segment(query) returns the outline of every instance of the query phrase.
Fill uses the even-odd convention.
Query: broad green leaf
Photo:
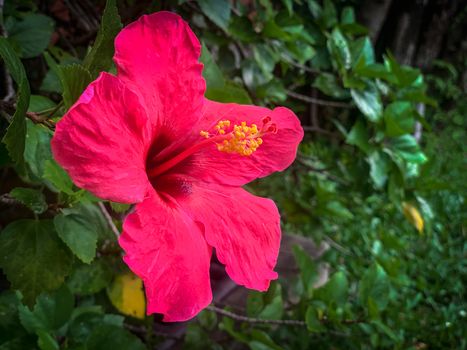
[[[211,20],[220,27],[225,30],[227,29],[230,19],[231,11],[230,2],[227,0],[199,0],[198,3],[203,13]]]
[[[415,138],[411,135],[404,135],[399,137],[391,139],[390,142],[391,149],[394,153],[402,158],[408,162],[419,164],[423,164],[428,160],[424,153],[421,150]]]
[[[316,264],[312,259],[309,254],[304,251],[300,246],[297,245],[293,247],[293,252],[295,260],[300,270],[301,279],[305,290],[310,295],[312,291],[313,284],[318,276]]]
[[[74,304],[74,297],[66,286],[62,286],[61,288],[51,293],[44,293],[39,296],[32,312],[27,306],[20,306],[20,318],[23,325],[29,332],[33,333],[39,330],[50,331],[60,329],[70,318]]]
[[[19,220],[10,224],[4,229],[0,235],[0,265],[14,289],[20,290],[24,297],[25,302],[30,305],[34,302],[36,296],[45,291],[50,291],[58,288],[63,283],[65,276],[69,275],[72,258],[56,234],[52,220]]]
[[[371,146],[369,143],[369,134],[365,124],[360,118],[354,125],[350,131],[347,135],[346,140],[347,143],[358,147],[367,154],[370,150]]]
[[[20,304],[20,294],[11,290],[6,290],[8,291],[3,291],[0,295],[0,344],[3,344],[12,339],[26,335],[25,331],[20,325],[20,320],[18,314],[18,308]]]
[[[391,165],[390,160],[386,154],[378,151],[374,151],[368,156],[367,160],[370,166],[370,176],[376,188],[382,188],[385,184],[388,178],[388,174],[390,170]]]
[[[59,66],[59,75],[60,79],[63,89],[63,100],[65,108],[68,109],[76,102],[84,90],[92,80],[92,76],[88,69],[83,66],[79,64],[70,64],[72,65]]]
[[[367,36],[350,42],[350,50],[352,58],[352,67],[365,67],[375,62],[373,46],[369,37]]]
[[[328,73],[320,73],[314,81],[313,86],[317,88],[326,95],[341,99],[342,98],[348,98],[349,94],[347,90],[343,89],[341,85],[337,79],[335,75]]]
[[[38,345],[41,350],[60,350],[59,345],[55,337],[48,332],[41,330],[40,329],[37,333],[38,339]]]
[[[105,324],[101,324],[94,328],[86,342],[86,350],[146,350],[146,348],[139,338],[121,327]]]
[[[73,195],[74,194],[72,181],[68,175],[53,159],[49,159],[44,162],[43,177],[44,179],[48,180],[57,191],[63,192],[69,195]]]
[[[364,306],[368,306],[368,303],[374,303],[380,312],[387,307],[389,301],[390,283],[389,279],[384,269],[377,263],[373,263],[366,271],[359,285],[359,297],[360,303]]]
[[[257,329],[253,329],[251,332],[251,336],[252,340],[248,342],[248,346],[249,346],[251,350],[281,350],[284,348],[279,346],[278,346],[266,332]]]
[[[341,23],[343,24],[347,24],[354,23],[355,21],[355,13],[353,7],[349,6],[347,6],[343,8],[341,14]]]
[[[254,41],[257,37],[257,35],[253,29],[253,26],[251,22],[247,17],[234,15],[231,19],[228,28],[228,33],[234,38],[242,42],[250,42]],[[265,27],[263,30],[267,31],[267,23],[265,23]]]
[[[360,111],[367,117],[369,121],[374,122],[378,122],[382,116],[383,108],[379,93],[373,84],[368,84],[364,90],[351,89],[351,95],[353,100],[357,106]]]
[[[250,97],[247,91],[242,87],[233,82],[227,81],[225,86],[222,88],[218,88],[208,89],[206,92],[206,96],[207,98],[218,102],[222,102],[226,103],[233,102],[243,104],[251,104],[252,102]]]
[[[17,47],[22,58],[31,58],[40,55],[47,47],[51,39],[52,34],[54,30],[54,21],[49,17],[42,14],[27,13],[19,20],[10,19],[5,22],[9,40],[16,49]]]
[[[320,332],[324,330],[325,328],[320,320],[318,310],[313,306],[309,306],[306,311],[305,320],[307,325],[307,329],[311,332]]]
[[[390,137],[395,137],[399,136],[413,132],[415,124],[415,112],[411,104],[407,102],[397,101],[388,105],[385,110],[383,115],[385,123],[386,129],[386,135]]]
[[[85,263],[89,263],[95,258],[98,235],[96,227],[90,218],[83,214],[79,208],[69,208],[64,210],[54,218],[54,225],[59,236],[63,241],[78,258]]]
[[[317,289],[313,293],[313,299],[321,300],[329,305],[333,305],[331,304],[342,306],[347,302],[348,292],[349,287],[347,279],[345,275],[342,271],[339,271],[334,274],[325,285]]]
[[[31,120],[26,120],[27,128],[26,144],[24,154],[24,158],[30,172],[31,180],[38,182],[40,182],[44,173],[45,161],[52,159],[52,154],[50,146],[50,142],[52,137],[52,132],[44,126],[39,124],[34,124]]]
[[[30,93],[30,89],[26,73],[22,64],[7,39],[0,37],[0,54],[9,72],[18,86],[17,91],[17,96],[16,109],[11,123],[8,128],[6,133],[1,141],[5,144],[11,159],[21,166],[24,160],[23,155],[25,149],[26,129],[26,123],[25,116],[29,105]]]
[[[141,319],[143,319],[145,314],[145,300],[142,281],[136,276],[130,273],[128,273],[117,276],[107,290],[107,293],[112,304],[122,313],[126,315]]]
[[[97,259],[88,265],[86,264],[78,265],[67,280],[67,284],[73,293],[81,295],[88,295],[97,293],[109,285],[112,277],[112,272],[106,262],[102,259]]]
[[[335,28],[332,32],[330,37],[328,41],[328,48],[332,58],[336,61],[339,69],[350,69],[352,62],[352,58],[349,46],[347,40],[344,36],[339,30],[340,29]]]
[[[337,15],[337,11],[333,1],[331,0],[324,0],[323,9],[322,11],[320,20],[323,24],[325,28],[331,28],[335,26],[337,24],[338,20]]]
[[[284,306],[282,296],[282,288],[279,284],[274,283],[263,297],[264,303],[265,305],[263,309],[258,315],[259,318],[268,319],[281,319],[284,312]]]
[[[107,71],[113,64],[112,58],[114,54],[114,40],[119,31],[121,30],[122,26],[116,2],[116,0],[107,0],[106,6],[103,13],[100,27],[93,46],[83,61],[83,66],[89,71],[91,78],[96,78],[99,73],[103,71]]]
[[[363,60],[359,60],[357,65],[355,66],[354,71],[359,76],[367,78],[372,78],[383,79],[391,83],[396,83],[397,80],[392,73],[388,70],[386,66],[378,63],[374,63],[367,65],[363,65],[364,61]]]
[[[203,72],[203,76],[206,81],[207,92],[210,89],[221,89],[225,86],[225,82],[223,74],[216,63],[214,61],[207,47],[203,43],[202,50],[200,60],[204,65]]]
[[[41,191],[30,188],[17,187],[10,191],[10,196],[14,198],[32,210],[35,214],[40,214],[47,210],[47,205],[44,194]]]
[[[56,105],[53,101],[46,97],[41,95],[31,95],[30,97],[30,101],[28,111],[33,112],[40,112],[54,108]]]

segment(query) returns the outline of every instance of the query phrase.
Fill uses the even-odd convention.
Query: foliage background
[[[3,141],[0,147],[0,268],[0,349],[141,349],[148,348],[231,349],[385,348],[410,349],[465,348],[466,319],[465,290],[466,157],[466,74],[465,9],[459,1],[404,5],[383,0],[378,11],[370,1],[292,0],[227,1],[223,0],[143,2],[135,1],[77,1],[6,1],[2,9],[0,52],[4,62],[0,125]],[[102,70],[112,71],[113,38],[122,26],[144,14],[164,9],[181,13],[204,44],[202,58],[208,97],[216,101],[288,106],[299,114],[307,134],[294,165],[288,170],[247,186],[254,193],[275,199],[282,214],[284,231],[314,240],[316,247],[326,247],[323,254],[311,254],[304,244],[292,247],[295,260],[293,273],[283,275],[266,294],[249,292],[246,303],[216,304],[188,323],[163,326],[157,317],[145,317],[141,285],[122,264],[112,225],[119,227],[128,207],[117,203],[105,203],[76,187],[52,158],[49,145],[54,123],[67,111],[87,84]]]

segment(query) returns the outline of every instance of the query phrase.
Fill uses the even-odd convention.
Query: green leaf
[[[319,318],[318,311],[315,307],[311,306],[309,306],[306,311],[305,319],[307,326],[308,330],[311,332],[320,332],[324,330],[325,328],[322,324]]]
[[[112,272],[106,262],[101,259],[96,259],[90,265],[84,264],[77,266],[69,278],[67,284],[74,294],[86,295],[95,294],[108,286],[112,278]]]
[[[99,73],[103,71],[107,71],[112,65],[113,63],[112,59],[114,54],[114,41],[116,36],[122,27],[121,20],[118,11],[116,0],[107,0],[101,21],[101,25],[95,40],[94,44],[89,52],[83,60],[83,65],[90,73],[91,78],[96,78]]]
[[[337,15],[337,11],[333,1],[329,0],[324,0],[323,9],[320,20],[323,24],[325,28],[329,28],[333,27],[337,24],[338,20]]]
[[[41,182],[44,171],[45,162],[50,159],[52,159],[52,155],[50,147],[50,143],[52,136],[52,132],[44,126],[39,124],[34,124],[31,120],[26,120],[27,128],[26,146],[24,153],[24,158],[28,167],[31,181]]]
[[[134,350],[146,350],[146,348],[140,340],[139,338],[124,329],[117,326],[102,324],[94,328],[86,343],[86,350],[127,350],[129,349]]]
[[[251,104],[252,102],[250,97],[245,89],[241,86],[233,82],[227,81],[225,86],[222,88],[214,88],[206,90],[206,97],[209,99],[220,102],[228,103],[233,102],[243,104]]]
[[[84,90],[89,84],[92,80],[92,76],[88,69],[83,66],[79,64],[70,64],[72,65],[59,66],[59,75],[60,79],[63,89],[63,100],[65,108],[68,109],[76,102]]]
[[[14,47],[18,48],[22,58],[31,58],[40,55],[47,47],[51,39],[52,34],[54,30],[54,21],[49,17],[42,14],[26,13],[20,21],[15,20],[7,21],[5,22],[8,35],[8,39]]]
[[[369,143],[369,134],[365,124],[362,120],[357,120],[357,121],[352,128],[348,134],[345,141],[349,144],[354,145],[358,147],[367,154],[371,150],[371,146]]]
[[[56,190],[70,195],[74,194],[72,181],[64,169],[59,166],[53,159],[45,160],[45,164],[43,172],[43,178],[49,181],[53,186]]]
[[[413,131],[415,124],[415,117],[416,113],[412,106],[410,102],[397,101],[392,103],[387,106],[384,112],[384,119],[386,127],[386,135],[391,137],[395,137],[410,133]]]
[[[74,302],[74,298],[70,291],[66,286],[62,286],[61,288],[51,293],[44,293],[39,296],[32,312],[25,306],[21,305],[19,309],[21,322],[26,329],[31,333],[37,332],[39,330],[50,331],[57,330],[60,328],[69,320],[73,310]]]
[[[368,157],[368,162],[370,166],[370,176],[376,188],[382,188],[385,184],[388,178],[388,174],[390,169],[391,163],[386,154],[378,151],[373,151]]]
[[[30,97],[30,101],[28,109],[28,111],[33,112],[41,112],[45,110],[48,110],[55,107],[56,105],[53,101],[46,97],[41,95],[31,95]]]
[[[203,76],[206,81],[207,90],[212,89],[221,89],[225,86],[225,82],[223,74],[218,66],[214,61],[211,54],[203,42],[201,55],[200,60],[204,65],[203,72]]]
[[[230,20],[231,11],[230,2],[227,0],[199,0],[198,3],[203,13],[211,20],[220,27],[225,30],[226,30]]]
[[[391,150],[397,155],[409,162],[417,164],[423,164],[428,160],[424,153],[421,150],[415,138],[411,135],[404,135],[399,137],[391,139],[390,142]]]
[[[96,228],[90,218],[85,216],[79,208],[71,208],[67,209],[63,209],[61,213],[54,217],[54,224],[59,236],[63,241],[78,258],[85,263],[89,263],[95,258],[98,235]]]
[[[343,89],[341,85],[338,81],[335,75],[328,73],[320,73],[313,83],[313,86],[317,88],[326,95],[341,99],[349,97],[349,92]]]
[[[375,62],[373,46],[369,37],[367,36],[350,42],[350,48],[352,59],[352,67],[365,67]]]
[[[345,275],[342,271],[339,271],[334,274],[325,285],[317,289],[313,293],[313,299],[321,300],[325,302],[329,305],[333,305],[332,304],[341,306],[345,304],[347,300],[348,294],[348,288],[349,288],[347,279]]]
[[[6,133],[2,140],[6,147],[11,158],[19,165],[23,165],[23,154],[25,149],[26,129],[26,124],[25,115],[29,105],[30,93],[30,89],[26,73],[22,64],[7,39],[0,37],[0,55],[3,59],[6,66],[18,87],[17,92],[16,110],[11,123],[8,128]]]
[[[313,284],[318,276],[316,264],[312,259],[309,254],[304,251],[300,246],[297,245],[293,247],[293,251],[294,257],[298,266],[300,270],[301,279],[305,290],[310,295],[312,291]]]
[[[32,210],[35,214],[40,214],[47,210],[47,205],[44,194],[41,191],[30,188],[24,188],[18,187],[10,191],[10,196],[14,198]]]
[[[374,303],[377,307],[379,311],[384,310],[387,306],[389,301],[390,283],[387,275],[384,269],[377,263],[373,263],[367,270],[364,275],[360,282],[359,289],[359,300],[362,305],[368,306],[368,303]]]
[[[52,220],[19,220],[8,225],[2,232],[0,236],[0,267],[2,267],[13,288],[21,291],[27,304],[31,305],[34,301],[37,295],[45,291],[50,291],[58,288],[63,282],[70,270],[72,258],[67,250],[56,235]]]
[[[42,330],[37,331],[38,339],[38,345],[41,350],[59,350],[59,346],[54,336],[47,332]]]
[[[359,110],[366,116],[369,121],[374,122],[378,122],[382,116],[383,108],[379,92],[373,84],[368,84],[364,90],[351,89],[351,95],[353,100],[356,104]]]
[[[336,27],[332,32],[330,37],[328,41],[328,48],[332,58],[336,61],[339,69],[350,69],[352,62],[352,58],[349,46],[347,41],[343,34]]]

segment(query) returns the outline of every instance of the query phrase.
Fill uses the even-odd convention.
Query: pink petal
[[[241,186],[257,178],[262,178],[276,171],[281,171],[285,169],[294,161],[299,144],[303,137],[303,130],[297,117],[292,111],[284,107],[279,107],[271,110],[261,107],[246,105],[241,105],[232,103],[226,104],[206,100],[205,105],[203,119],[198,126],[198,130],[194,130],[193,134],[202,130],[212,130],[219,120],[229,120],[234,124],[239,124],[245,120],[249,125],[253,124],[262,125],[262,119],[268,115],[277,126],[277,134],[267,134],[262,137],[264,143],[250,156],[243,156],[236,154],[230,154],[218,151],[215,145],[202,149],[182,163],[173,172],[178,173],[186,173],[195,178],[201,179],[206,182],[212,182],[235,186]]]
[[[174,175],[166,175],[159,178],[162,193],[168,193],[194,220],[204,225],[206,242],[215,248],[218,259],[226,266],[226,270],[230,277],[237,283],[256,290],[265,291],[269,286],[270,280],[277,279],[277,273],[273,271],[277,260],[280,244],[281,231],[280,226],[280,218],[277,208],[272,200],[255,196],[240,188],[201,183],[191,178]]]
[[[204,100],[205,82],[202,76],[202,69],[203,65],[198,62],[201,46],[198,40],[185,21],[179,16],[170,12],[163,11],[143,16],[123,29],[118,35],[115,41],[115,53],[114,60],[118,69],[118,76],[141,97],[148,110],[153,111],[150,117],[157,128],[157,134],[159,138],[155,144],[157,149],[150,151],[156,153],[173,142],[183,137],[201,117],[201,113]]]
[[[53,154],[56,160],[68,173],[76,185],[90,191],[98,197],[124,203],[132,203],[142,201],[146,193],[149,184],[145,170],[145,156],[150,143],[150,136],[148,120],[146,113],[139,103],[137,96],[124,86],[120,79],[103,72],[95,81],[90,84],[76,103],[62,119],[57,123],[55,134],[51,143]]]
[[[150,196],[143,202],[136,205],[136,210],[125,219],[121,236],[119,242],[125,253],[124,261],[144,282],[148,302],[147,313],[160,313],[164,315],[164,321],[183,321],[192,318],[210,303],[212,298],[209,275],[211,249],[206,243],[200,227],[182,211],[178,208],[176,202],[169,198],[163,199],[152,190]]]

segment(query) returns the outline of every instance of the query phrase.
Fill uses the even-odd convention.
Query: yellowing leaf
[[[424,221],[419,211],[412,205],[406,202],[403,202],[403,211],[404,215],[409,222],[421,233],[423,232],[424,225]]]
[[[145,315],[145,298],[144,296],[142,280],[130,273],[126,273],[115,277],[111,285],[107,289],[108,296],[113,305],[122,313],[126,315],[141,319],[143,319]]]

